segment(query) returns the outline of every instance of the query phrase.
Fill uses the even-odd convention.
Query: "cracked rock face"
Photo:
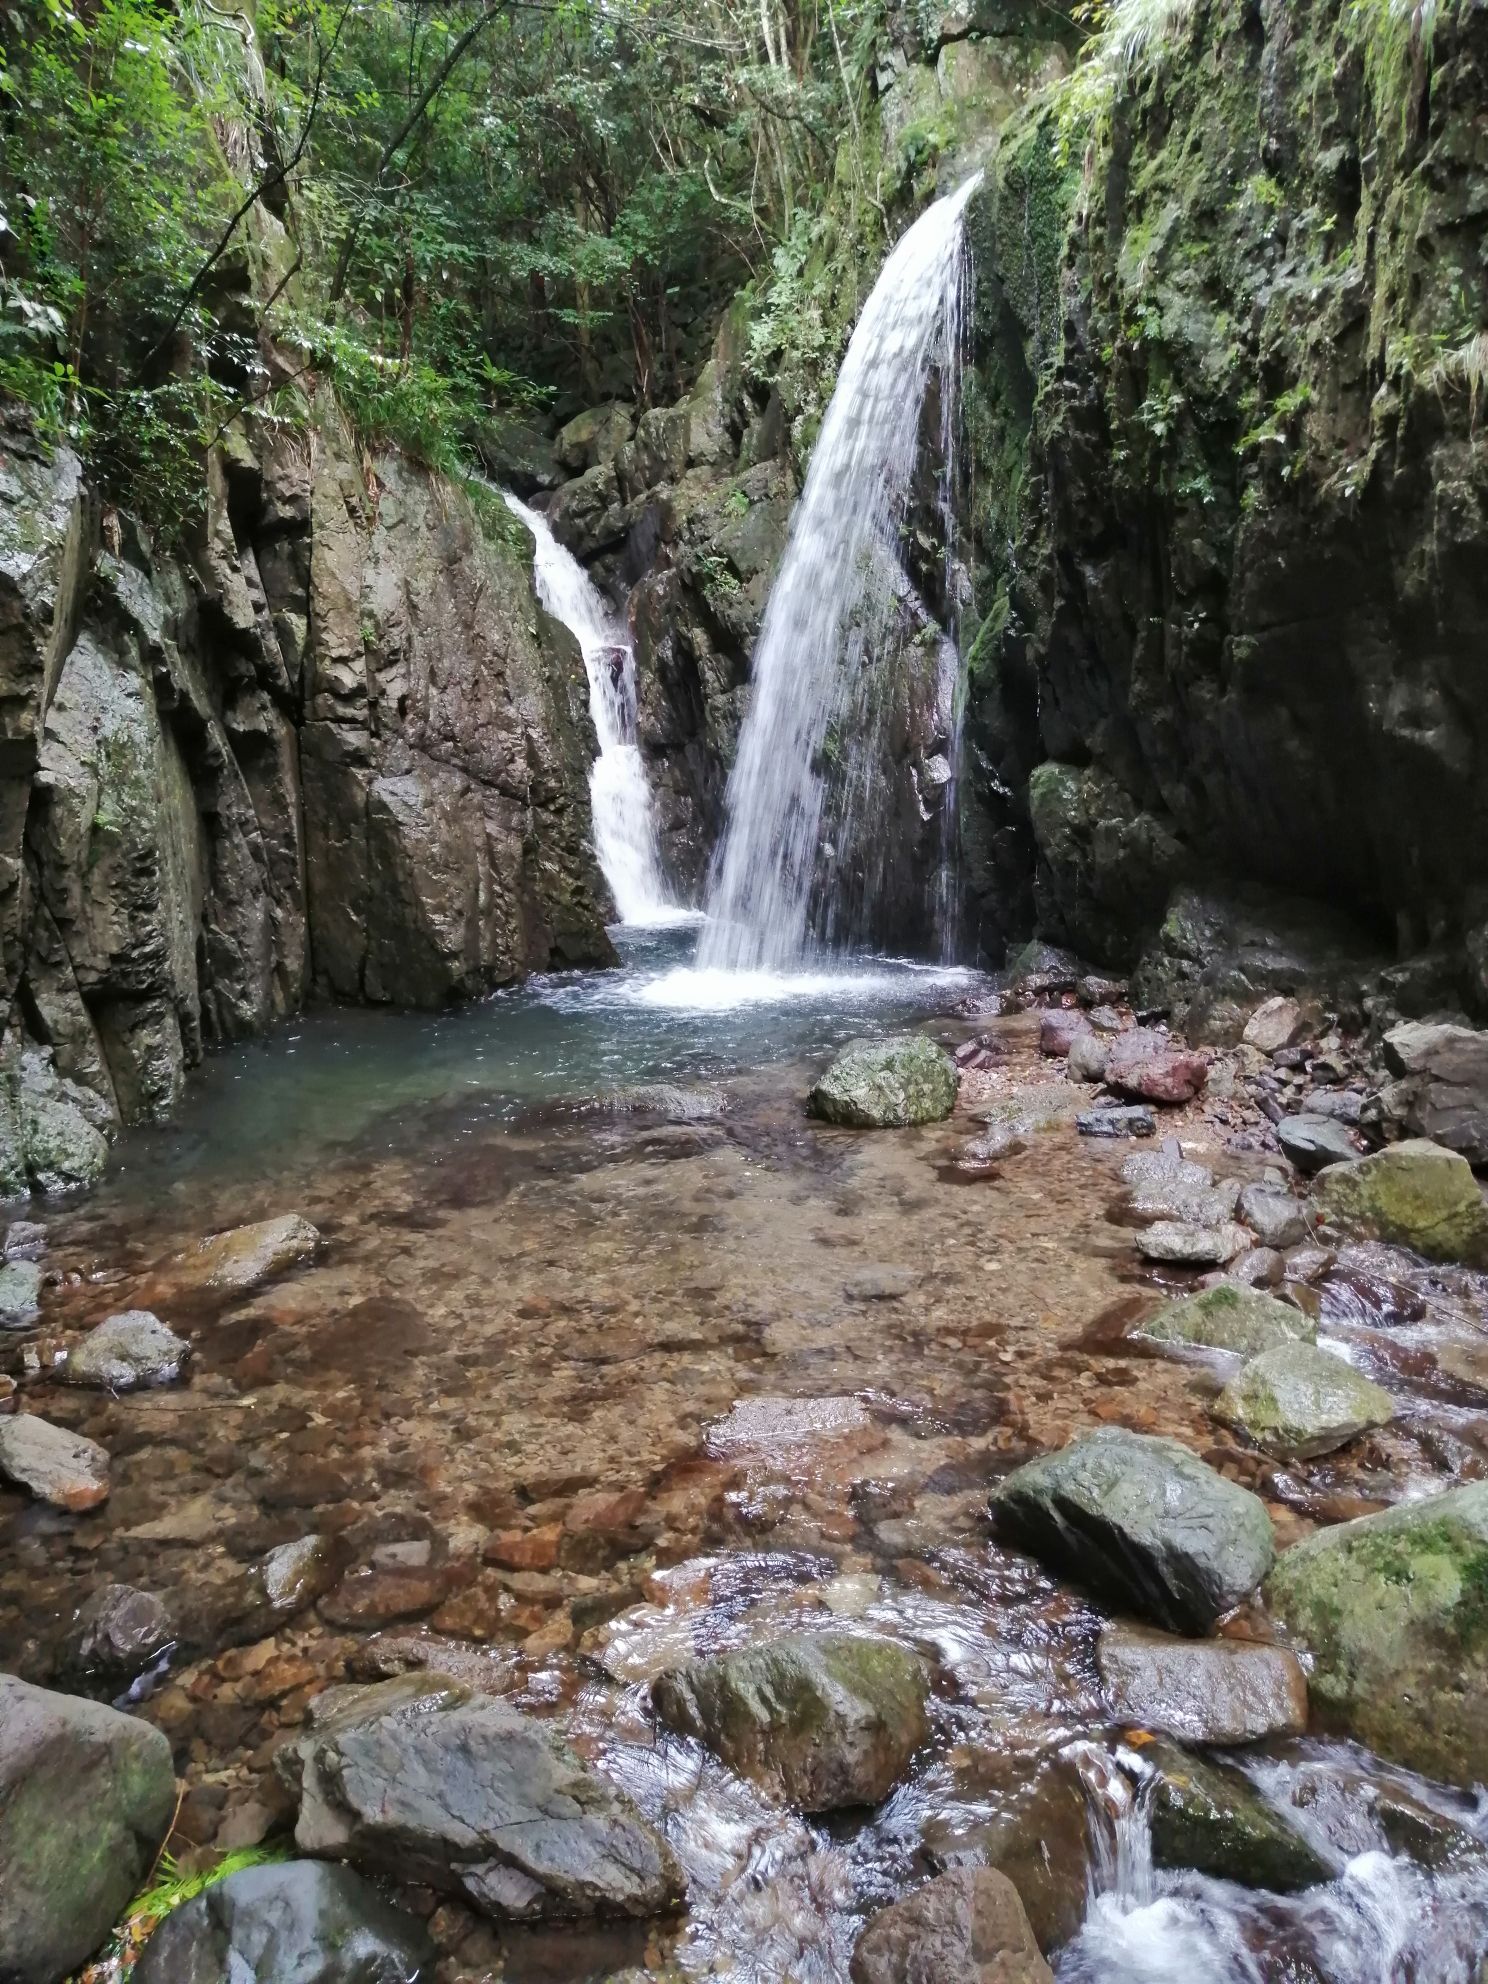
[[[656,1914],[681,1899],[681,1873],[663,1841],[624,1795],[579,1761],[555,1731],[486,1696],[435,1675],[416,1675],[369,1686],[334,1690],[317,1705],[310,1730],[286,1754],[281,1769],[298,1784],[301,1799],[295,1837],[303,1852],[351,1861],[461,1897],[489,1916],[519,1920]]]

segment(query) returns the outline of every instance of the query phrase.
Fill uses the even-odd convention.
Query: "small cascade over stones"
[[[535,583],[541,603],[572,632],[583,654],[599,751],[589,776],[596,854],[623,924],[650,925],[674,921],[684,915],[669,893],[661,866],[649,787],[637,739],[637,707],[633,649],[625,631],[575,557],[557,541],[543,516],[506,491],[503,499],[533,534]]]
[[[980,174],[922,214],[892,251],[863,310],[825,417],[755,651],[753,695],[727,790],[727,826],[715,863],[698,964],[729,969],[781,968],[797,962],[816,944],[853,945],[873,935],[878,898],[897,858],[876,803],[891,733],[903,727],[907,700],[928,704],[927,729],[948,740],[955,734],[959,668],[953,644],[929,621],[906,638],[901,626],[915,609],[900,542],[910,505],[927,394],[938,379],[942,442],[951,422],[964,286],[963,215]],[[919,771],[915,797],[924,818],[954,776],[947,752],[936,752]],[[919,681],[908,693],[885,660],[894,646],[911,648]]]

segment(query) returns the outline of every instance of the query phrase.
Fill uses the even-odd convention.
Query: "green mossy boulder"
[[[1190,1869],[1244,1886],[1281,1893],[1293,1893],[1331,1879],[1334,1871],[1236,1769],[1195,1757],[1175,1744],[1160,1739],[1142,1747],[1142,1758],[1154,1774],[1150,1806],[1153,1861],[1159,1869]]]
[[[666,1726],[703,1742],[733,1770],[807,1813],[878,1804],[894,1786],[927,1733],[928,1670],[918,1656],[894,1642],[845,1634],[795,1634],[690,1664],[660,1676],[653,1686],[653,1704]]]
[[[1457,1153],[1421,1138],[1395,1144],[1356,1161],[1329,1166],[1313,1185],[1313,1203],[1323,1218],[1351,1233],[1405,1246],[1431,1260],[1488,1268],[1488,1205],[1467,1161]]]
[[[0,1673],[0,1975],[7,1984],[56,1984],[95,1952],[151,1867],[175,1813],[176,1789],[170,1747],[164,1736],[145,1722],[100,1704],[28,1684]]]
[[[1299,1310],[1258,1289],[1238,1284],[1222,1283],[1195,1295],[1167,1303],[1140,1327],[1142,1335],[1160,1342],[1185,1344],[1251,1356],[1289,1341],[1313,1342],[1317,1325]]]
[[[1394,1763],[1464,1787],[1488,1780],[1488,1483],[1476,1483],[1316,1533],[1284,1553],[1263,1588],[1264,1603],[1288,1635],[1311,1655],[1310,1696],[1315,1713]]]
[[[1395,1416],[1390,1394],[1351,1367],[1345,1360],[1302,1341],[1276,1344],[1250,1360],[1223,1389],[1213,1409],[1216,1418],[1240,1432],[1264,1451],[1280,1459],[1308,1458],[1335,1450],[1365,1431],[1385,1425]]]
[[[959,1082],[953,1061],[945,1051],[924,1036],[910,1035],[880,1041],[856,1040],[847,1043],[809,1093],[808,1108],[813,1115],[829,1122],[857,1128],[890,1128],[937,1122],[952,1114]]]

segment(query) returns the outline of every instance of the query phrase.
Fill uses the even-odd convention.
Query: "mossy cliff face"
[[[1426,30],[1385,4],[1200,2],[1101,87],[1085,65],[1011,125],[969,217],[978,284],[968,415],[980,625],[969,646],[981,888],[1090,952],[1135,961],[1179,884],[1250,884],[1323,898],[1353,914],[1375,946],[1441,953],[1435,991],[1488,1002],[1488,673],[1481,664],[1488,609],[1488,424],[1481,418],[1488,259],[1488,16],[1480,6],[1442,5]]]
[[[96,1174],[99,1128],[169,1117],[206,1042],[244,1038],[314,995],[435,1006],[553,963],[607,962],[604,889],[591,857],[586,771],[593,751],[581,663],[540,624],[524,549],[487,530],[462,492],[391,454],[364,462],[332,401],[321,398],[298,427],[235,428],[208,461],[206,523],[191,551],[162,556],[126,518],[97,515],[69,454],[46,460],[23,426],[0,436],[0,719],[6,776],[0,801],[0,928],[5,1018],[0,1044],[0,1190],[83,1181]]]

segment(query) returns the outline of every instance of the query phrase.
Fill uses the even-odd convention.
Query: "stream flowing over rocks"
[[[456,300],[468,260],[529,308],[548,385],[474,350],[445,446],[372,418],[338,345],[366,305],[331,285],[332,324],[303,325],[302,164],[283,160],[281,11],[209,7],[251,114],[205,118],[232,182],[264,165],[251,225],[150,360],[231,396],[185,450],[190,517],[167,532],[118,495],[85,428],[0,395],[0,1984],[1488,1984],[1488,329],[1488,7],[1375,0],[1045,7],[887,0],[859,9],[761,9],[764,55],[639,126],[658,164],[604,220],[607,277],[561,278],[549,237],[413,250],[379,305],[405,349],[370,363],[380,399],[427,384],[414,319]],[[606,7],[542,21],[545,63],[602,27],[607,68],[683,58],[743,19]],[[781,126],[753,163],[787,188],[775,233],[708,175],[745,99]],[[725,273],[681,288],[640,243],[685,180]],[[516,51],[529,9],[423,11],[427,45]],[[0,328],[11,334],[30,193],[0,178]],[[545,174],[598,83],[578,60],[540,111]],[[530,171],[512,125],[471,98],[467,123],[493,180]],[[392,217],[433,167],[400,137],[364,192]],[[798,91],[829,44],[841,131]],[[590,194],[546,216],[594,246]],[[394,94],[368,73],[348,123]]]

